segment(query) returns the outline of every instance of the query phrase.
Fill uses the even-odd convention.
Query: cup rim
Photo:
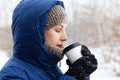
[[[63,52],[65,55],[66,52],[79,45],[82,45],[78,42],[77,42],[75,43],[74,43],[70,45],[65,48],[64,48]]]

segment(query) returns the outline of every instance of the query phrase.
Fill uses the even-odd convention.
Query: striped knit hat
[[[53,7],[52,8],[48,14],[48,21],[46,26],[46,30],[47,30],[52,27],[57,25],[61,25],[61,23],[67,23],[67,16],[64,9],[61,5],[56,5]]]

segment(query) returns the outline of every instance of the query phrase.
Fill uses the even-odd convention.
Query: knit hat
[[[60,5],[55,5],[55,6],[51,8],[50,12],[48,14],[48,21],[46,26],[46,30],[54,26],[59,25],[62,23],[67,23],[67,16],[65,12],[65,9]]]

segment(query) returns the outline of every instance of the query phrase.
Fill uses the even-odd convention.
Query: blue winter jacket
[[[63,3],[61,1],[55,0],[22,0],[17,6],[14,11],[13,15],[12,24],[12,32],[14,44],[13,51],[13,55],[10,59],[5,65],[2,69],[0,73],[0,80],[76,80],[74,77],[66,75],[64,75],[58,67],[57,64],[58,63],[60,59],[54,55],[48,52],[44,46],[44,32],[48,17],[48,13],[50,10],[55,4],[60,5],[63,7],[64,7]]]

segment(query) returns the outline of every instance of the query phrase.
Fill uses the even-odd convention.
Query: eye
[[[54,30],[59,33],[59,31],[60,33],[62,29],[61,28],[58,28]]]

